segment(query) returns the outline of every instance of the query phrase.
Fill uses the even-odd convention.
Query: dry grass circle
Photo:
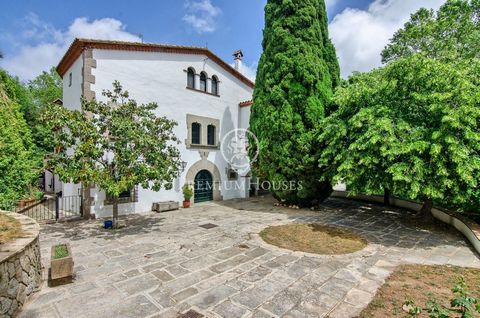
[[[3,212],[0,212],[0,244],[4,244],[8,242],[12,241],[22,235],[21,225],[19,221]]]
[[[287,225],[271,226],[263,230],[260,234],[261,238],[269,244],[282,248],[291,250],[324,255],[337,255],[353,253],[363,249],[367,246],[368,242],[361,236],[349,230],[336,227],[318,224],[300,224],[296,223]]]

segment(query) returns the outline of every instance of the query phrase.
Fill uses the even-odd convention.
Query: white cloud
[[[213,5],[210,0],[205,0],[195,1],[187,0],[185,3],[185,7],[188,13],[183,17],[183,21],[189,25],[199,34],[212,32],[216,30],[216,23],[215,18],[219,16],[222,12],[220,8]]]
[[[20,32],[24,42],[19,44],[17,43],[19,53],[14,56],[5,56],[3,60],[0,60],[0,66],[4,68],[11,73],[18,76],[23,80],[28,80],[33,78],[45,70],[49,70],[53,65],[55,67],[75,37],[110,40],[140,41],[139,36],[126,31],[126,26],[120,21],[110,18],[104,18],[91,21],[83,17],[75,19],[68,29],[64,31],[56,29],[50,24],[40,20],[35,14],[29,14],[22,21],[23,28]],[[36,42],[33,44],[24,44],[25,41],[32,42]]]
[[[334,17],[329,27],[331,36],[337,50],[343,77],[347,77],[354,71],[368,71],[381,65],[381,52],[392,37],[395,31],[402,27],[408,20],[411,14],[415,12],[422,7],[438,9],[445,0],[375,0],[370,5],[367,10],[363,10],[348,8]]]

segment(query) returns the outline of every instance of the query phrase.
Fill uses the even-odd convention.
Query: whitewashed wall
[[[81,110],[82,85],[83,79],[82,71],[83,69],[83,58],[81,55],[72,65],[64,75],[63,78],[63,103],[64,107],[74,110]],[[81,186],[77,184],[66,183],[62,183],[56,175],[55,180],[55,192],[61,191],[64,196],[76,196],[80,194],[79,190]],[[73,84],[69,85],[69,74],[72,74],[72,83]]]
[[[97,68],[92,71],[96,82],[90,88],[97,93],[97,99],[102,100],[101,92],[105,89],[112,89],[113,81],[118,80],[122,85],[138,103],[158,102],[157,116],[165,116],[178,122],[175,132],[176,136],[183,142],[179,147],[181,154],[182,160],[188,163],[187,167],[180,177],[175,182],[174,189],[170,191],[162,190],[159,193],[139,188],[139,203],[121,204],[119,214],[150,211],[153,202],[172,200],[177,201],[183,201],[181,189],[185,181],[185,177],[188,170],[192,165],[201,159],[199,150],[188,150],[185,146],[185,141],[187,137],[186,114],[191,114],[219,119],[222,127],[217,127],[220,132],[220,142],[224,134],[239,126],[239,102],[252,99],[252,89],[203,55],[190,55],[144,52],[94,50],[93,56],[97,63]],[[193,67],[198,75],[202,71],[206,72],[210,79],[215,74],[220,80],[219,88],[220,98],[210,95],[186,89],[187,83],[187,76],[185,71],[189,67]],[[222,182],[228,189],[222,189],[221,193],[224,199],[238,198],[247,196],[246,184],[240,189],[236,189],[227,183],[226,174],[227,165],[219,150],[212,150],[207,159],[217,166],[221,174]],[[112,206],[103,206],[105,194],[97,189],[92,191],[96,204],[92,212],[99,216],[106,216],[111,215]],[[249,119],[241,118],[242,127]],[[239,178],[238,182],[244,182],[244,178]]]

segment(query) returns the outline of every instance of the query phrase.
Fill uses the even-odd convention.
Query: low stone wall
[[[14,213],[8,214],[17,219],[22,225],[23,236],[16,240],[0,246],[0,317],[14,317],[19,311],[23,305],[34,293],[40,289],[42,278],[42,272],[39,241],[40,226],[34,220],[26,216]]]
[[[432,213],[435,218],[454,227],[466,237],[472,245],[475,250],[480,254],[480,226],[472,221],[445,210],[435,207],[432,208]],[[367,195],[361,194],[355,195],[351,195],[346,191],[334,191],[332,194],[333,197],[338,197],[355,199],[370,202],[381,203],[385,202],[383,196]],[[423,205],[414,201],[396,198],[397,197],[390,197],[390,204],[393,206],[403,208],[418,212]]]

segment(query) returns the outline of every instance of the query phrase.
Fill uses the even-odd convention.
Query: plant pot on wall
[[[51,263],[49,279],[50,286],[57,286],[65,284],[72,283],[74,274],[73,271],[74,264],[71,249],[69,243],[63,243],[52,246],[51,253]]]
[[[29,199],[27,200],[21,200],[17,201],[17,208],[22,209],[35,202],[35,199]]]

